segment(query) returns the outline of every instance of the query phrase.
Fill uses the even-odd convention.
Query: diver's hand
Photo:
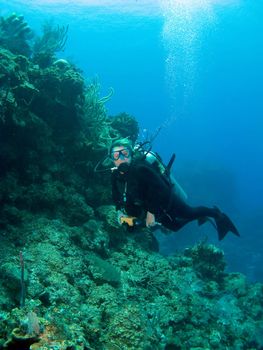
[[[120,225],[122,225],[122,220],[120,219],[127,217],[127,215],[120,210],[118,210],[117,213],[117,220]]]
[[[146,227],[150,228],[156,225],[157,224],[155,220],[155,215],[149,212],[147,212],[146,217]]]

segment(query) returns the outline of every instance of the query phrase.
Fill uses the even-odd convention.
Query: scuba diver
[[[153,227],[157,224],[172,231],[177,231],[185,225],[196,219],[199,225],[209,221],[213,224],[217,231],[219,240],[222,240],[229,231],[240,237],[238,230],[228,216],[216,207],[209,208],[204,206],[192,207],[186,203],[187,196],[182,189],[170,175],[170,169],[175,157],[174,154],[166,169],[163,165],[159,157],[149,149],[146,151],[139,147],[133,149],[131,141],[126,138],[114,141],[111,146],[109,152],[109,156],[115,166],[112,170],[112,197],[118,213],[118,220],[120,224],[124,223],[130,227],[134,226],[138,223],[142,223],[147,227]]]

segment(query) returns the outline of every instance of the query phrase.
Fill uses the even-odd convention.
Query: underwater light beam
[[[160,5],[162,9],[164,20],[162,35],[163,44],[166,52],[165,67],[165,79],[171,101],[171,113],[178,115],[184,114],[186,104],[193,92],[196,73],[198,52],[200,41],[200,37],[201,33],[209,23],[213,22],[213,12],[209,0],[160,0]]]
[[[239,3],[239,0],[159,0],[160,6],[164,20],[162,35],[163,44],[166,52],[165,67],[165,75],[166,83],[171,100],[171,114],[176,112],[176,116],[184,114],[186,105],[189,101],[189,98],[193,95],[195,80],[197,73],[199,53],[202,45],[202,34],[209,29],[214,28],[216,23],[215,6],[235,5]]]

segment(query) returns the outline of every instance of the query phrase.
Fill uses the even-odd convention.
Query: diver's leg
[[[176,232],[191,221],[193,220],[191,219],[184,219],[172,218],[169,216],[164,216],[163,218],[162,216],[161,224],[166,228],[169,230]]]
[[[238,231],[233,223],[227,215],[223,213],[216,207],[210,208],[203,206],[196,207],[192,207],[181,201],[177,200],[173,202],[167,215],[171,219],[169,225],[169,222],[164,223],[164,226],[173,226],[175,231],[179,230],[182,227],[189,222],[195,220],[199,220],[204,217],[212,217],[215,221],[215,226],[218,232],[219,240],[222,240],[229,231],[233,233],[239,237]]]

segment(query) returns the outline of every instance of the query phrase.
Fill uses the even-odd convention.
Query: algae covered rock
[[[35,332],[28,333],[24,332],[23,332],[18,328],[14,328],[11,334],[11,338],[4,344],[4,349],[11,349],[20,348],[22,349],[31,347],[31,345],[38,342],[40,338],[39,337],[39,332],[38,330],[38,334],[34,334]]]
[[[226,264],[224,259],[224,255],[223,251],[216,247],[212,245],[208,245],[203,243],[200,243],[192,248],[186,249],[184,254],[192,259],[193,267],[198,274],[200,274],[201,278],[208,280],[213,280],[219,282],[221,282],[224,276],[224,272]]]
[[[33,33],[31,29],[25,21],[23,15],[18,15],[14,13],[4,18],[5,17],[0,17],[0,46],[5,48],[16,54],[21,54],[29,57],[31,51],[30,49],[29,40],[33,38]]]
[[[138,123],[134,117],[126,113],[121,113],[111,118],[111,125],[114,129],[118,131],[119,135],[120,138],[124,138],[128,137],[134,144],[138,138],[139,132],[139,127]]]
[[[113,346],[120,347],[123,349],[129,349],[134,350],[140,348],[144,348],[145,346],[144,331],[147,326],[145,322],[144,312],[134,304],[126,305],[117,312],[112,319],[112,321],[107,330],[106,337],[106,346]]]

